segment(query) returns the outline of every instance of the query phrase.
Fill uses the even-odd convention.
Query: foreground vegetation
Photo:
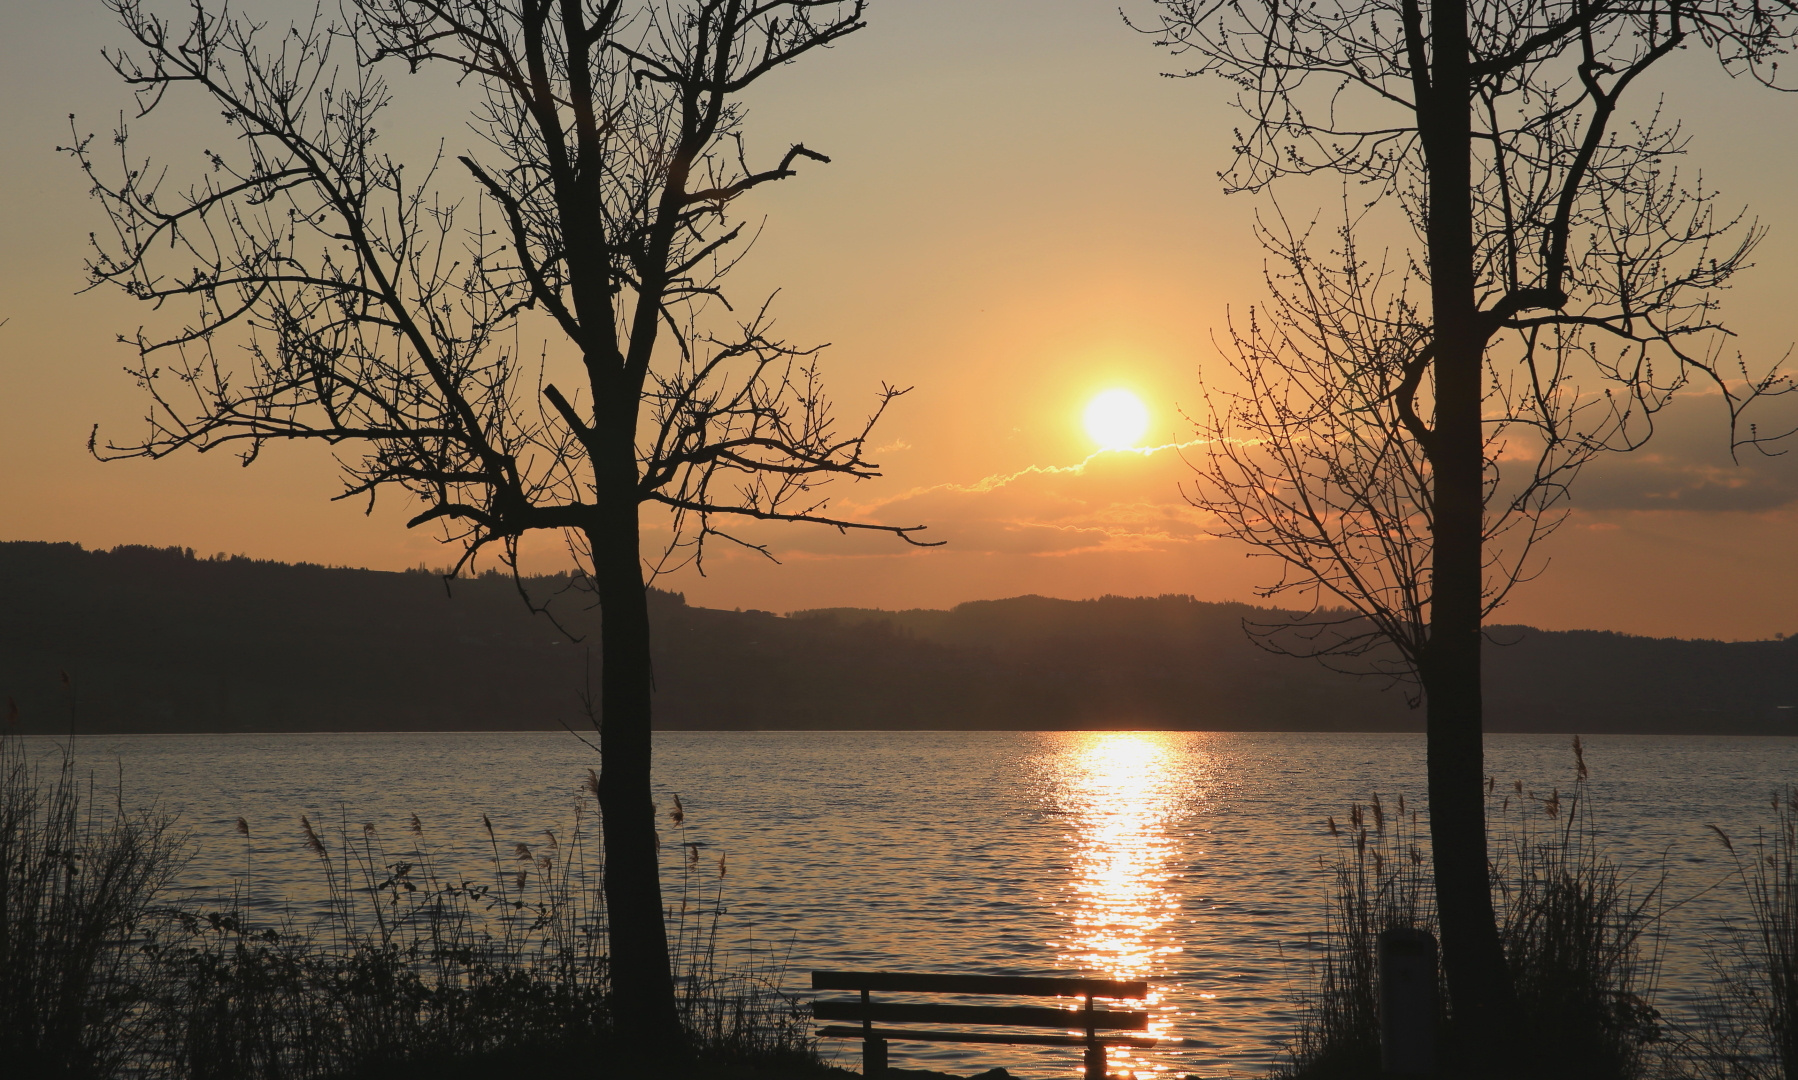
[[[171,906],[168,885],[184,861],[185,840],[167,815],[98,804],[67,753],[49,769],[34,763],[16,737],[0,736],[0,1025],[0,1058],[16,1076],[83,1078],[148,1075],[186,1080],[297,1080],[404,1075],[487,1075],[499,1064],[547,1075],[592,1071],[597,1063],[658,1076],[768,1069],[822,1073],[800,1001],[779,992],[778,973],[757,967],[753,955],[727,969],[718,946],[724,866],[701,861],[692,845],[671,922],[685,1045],[644,1047],[617,1032],[608,970],[600,862],[585,809],[537,843],[502,845],[487,824],[488,866],[472,877],[456,873],[433,856],[423,824],[414,816],[404,838],[391,845],[372,824],[342,823],[324,831],[302,817],[304,840],[317,858],[327,900],[312,916],[250,903],[250,865],[217,906]]]
[[[1791,1080],[1798,1075],[1798,815],[1791,792],[1773,796],[1771,827],[1744,850],[1712,825],[1718,840],[1735,858],[1734,870],[1718,887],[1737,891],[1748,920],[1708,941],[1712,976],[1694,1016],[1676,1024],[1655,1007],[1663,916],[1684,900],[1666,896],[1664,871],[1656,867],[1626,871],[1604,853],[1590,800],[1582,745],[1575,738],[1573,786],[1540,793],[1517,781],[1507,788],[1488,782],[1487,815],[1493,834],[1491,881],[1509,967],[1517,987],[1522,1058],[1532,1077],[1590,1080]],[[1419,815],[1400,798],[1392,808],[1377,797],[1327,825],[1341,845],[1333,864],[1330,901],[1288,1075],[1319,1080],[1381,1076],[1376,940],[1384,929],[1436,927]],[[1438,1023],[1438,1047],[1445,1046],[1450,1030],[1445,1008]]]

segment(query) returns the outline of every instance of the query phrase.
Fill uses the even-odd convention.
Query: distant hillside
[[[591,646],[568,642],[548,619],[530,614],[510,579],[494,575],[446,586],[438,576],[196,557],[188,550],[129,547],[98,553],[70,544],[0,543],[0,696],[14,698],[26,730],[61,731],[71,722],[86,732],[547,729],[588,724],[580,704]],[[1242,619],[1267,616],[1265,609],[1172,596],[1069,601],[1032,597],[964,604],[948,611],[829,610],[778,614],[690,607],[676,594],[653,593],[658,722],[662,727],[697,729],[963,728],[974,729],[1157,728],[1216,730],[1410,730],[1422,725],[1397,692],[1258,649],[1241,632]],[[1798,665],[1798,641],[1735,643],[1650,639],[1595,632],[1556,633],[1506,626],[1492,636],[1515,644],[1488,647],[1490,728],[1513,731],[1798,733]],[[598,619],[555,577],[526,583],[537,599],[553,598],[563,626],[593,643]]]

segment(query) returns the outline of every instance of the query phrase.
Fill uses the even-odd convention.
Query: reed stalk
[[[1603,853],[1587,797],[1589,775],[1580,741],[1575,739],[1572,787],[1543,796],[1516,782],[1508,792],[1488,783],[1487,813],[1491,844],[1491,877],[1509,967],[1517,989],[1523,1028],[1518,1037],[1534,1077],[1588,1080],[1631,1080],[1645,1075],[1655,1060],[1650,1052],[1662,1037],[1658,1014],[1650,1003],[1659,960],[1656,932],[1661,912],[1661,877],[1637,883]],[[1351,808],[1345,825],[1330,817],[1326,826],[1338,844],[1336,857],[1319,861],[1331,884],[1323,931],[1314,940],[1311,984],[1301,999],[1301,1024],[1291,1045],[1289,1076],[1297,1078],[1372,1078],[1380,1075],[1376,938],[1388,927],[1436,931],[1425,823],[1400,797],[1392,814],[1379,797]],[[1446,1036],[1449,1018],[1445,1010],[1439,1022]]]
[[[1711,948],[1712,994],[1701,1010],[1691,1074],[1711,1080],[1798,1080],[1798,806],[1798,790],[1788,787],[1771,795],[1772,828],[1758,830],[1755,840],[1744,852],[1717,825],[1708,826],[1734,861],[1731,877],[1748,913],[1747,926],[1726,927]]]
[[[96,1078],[114,1075],[134,1049],[126,1036],[139,1003],[131,944],[141,923],[184,858],[185,844],[169,818],[154,811],[128,812],[121,793],[110,807],[96,797],[93,783],[78,776],[72,748],[66,743],[52,764],[34,762],[17,735],[0,731],[0,1059],[10,1076]]]
[[[301,816],[295,838],[317,860],[324,901],[309,918],[289,906],[255,915],[251,822],[236,819],[244,847],[243,870],[210,907],[177,907],[160,902],[184,859],[185,840],[165,814],[126,811],[121,796],[108,805],[79,777],[70,747],[47,766],[32,761],[19,737],[0,731],[0,1073],[72,1080],[154,1077],[170,1080],[349,1080],[400,1075],[489,1076],[499,1067],[540,1072],[592,1071],[624,1049],[644,1054],[613,1028],[601,849],[590,802],[578,799],[561,826],[505,841],[485,815],[486,865],[468,874],[442,861],[417,815],[393,834],[343,813],[328,827]],[[682,844],[671,921],[687,1044],[652,1049],[665,1066],[695,1061],[821,1069],[798,998],[781,992],[781,966],[765,951],[724,949],[726,860],[687,836],[685,809],[677,802],[673,820]]]
[[[392,841],[377,825],[343,816],[327,831],[302,818],[300,837],[317,859],[326,896],[322,918],[305,926],[290,913],[270,923],[255,923],[245,914],[247,883],[216,912],[174,914],[145,951],[162,985],[147,1022],[155,1030],[155,1071],[174,1080],[334,1080],[391,1075],[394,1069],[442,1076],[491,1072],[499,1063],[561,1072],[644,1051],[612,1026],[601,854],[591,813],[582,800],[565,823],[522,840],[502,840],[489,818],[481,817],[487,864],[476,874],[455,873],[437,857],[417,816]],[[728,955],[720,944],[724,915],[724,860],[699,858],[703,842],[685,840],[684,811],[677,810],[683,857],[669,918],[688,1045],[652,1049],[668,1067],[690,1060],[817,1067],[818,1058],[795,999],[779,991],[779,971],[757,955]]]

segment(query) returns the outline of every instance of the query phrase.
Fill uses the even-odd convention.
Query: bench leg
[[[1106,1080],[1106,1054],[1104,1046],[1095,1042],[1088,1044],[1085,1050],[1085,1080]]]
[[[864,1069],[863,1074],[865,1080],[883,1080],[887,1070],[887,1040],[876,1038],[866,1038],[863,1044]]]

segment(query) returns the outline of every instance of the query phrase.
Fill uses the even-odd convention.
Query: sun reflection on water
[[[1070,820],[1070,877],[1064,910],[1069,923],[1057,945],[1060,960],[1069,968],[1117,979],[1152,979],[1170,972],[1169,958],[1182,951],[1175,934],[1181,900],[1174,886],[1177,839],[1172,830],[1190,782],[1165,736],[1152,732],[1104,732],[1085,735],[1062,758],[1058,793]],[[1175,1036],[1177,1014],[1156,985],[1150,984],[1150,1036]],[[1168,1071],[1164,1063],[1146,1061],[1128,1047],[1112,1048],[1109,1072],[1148,1074]]]

